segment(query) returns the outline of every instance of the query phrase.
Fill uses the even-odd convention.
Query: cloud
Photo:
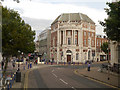
[[[78,13],[78,12],[86,14],[94,21],[96,22],[94,23],[98,23],[98,20],[102,20],[106,17],[106,13],[103,11],[105,10],[103,10],[92,8],[85,6],[77,6],[70,4],[60,4],[44,3],[36,2],[30,1],[32,2],[26,1],[22,1],[18,4],[14,2],[10,1],[6,1],[8,2],[4,2],[3,5],[7,5],[9,7],[14,8],[19,11],[22,17],[26,17],[40,19],[46,19],[53,20],[59,15],[62,13]],[[65,1],[68,2],[68,0]],[[76,1],[77,3],[77,0]],[[20,11],[21,10],[23,11]]]
[[[82,13],[88,15],[96,24],[98,28],[96,28],[97,33],[103,33],[103,28],[100,28],[98,21],[103,21],[105,17],[106,19],[107,17],[107,16],[103,9],[104,7],[100,9],[95,8],[91,8],[90,6],[77,5],[70,3],[73,2],[73,0],[67,0],[63,1],[59,0],[43,0],[45,1],[41,0],[30,0],[32,1],[26,0],[21,0],[21,2],[19,3],[13,2],[13,0],[8,0],[3,2],[2,1],[3,6],[6,6],[13,9],[17,10],[23,18],[24,19],[33,27],[33,29],[37,30],[41,30],[49,26],[50,26],[50,25],[57,17],[59,15],[62,13]],[[98,1],[100,0],[74,0],[74,2],[78,3],[83,2],[106,2],[106,0]],[[57,4],[55,3],[49,3],[52,2],[57,2]],[[63,3],[60,3],[61,2]],[[102,30],[99,30],[100,29]]]

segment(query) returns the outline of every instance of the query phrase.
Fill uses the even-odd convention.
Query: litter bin
[[[18,71],[16,73],[16,82],[21,82],[21,73],[22,72]]]

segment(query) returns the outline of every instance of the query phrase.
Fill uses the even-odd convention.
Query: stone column
[[[73,39],[73,29],[72,32],[72,46],[74,44]]]
[[[57,31],[57,65],[59,61],[59,48],[60,44],[59,37],[59,31]]]
[[[61,46],[61,29],[59,32],[59,43]]]
[[[64,38],[65,41],[64,41],[66,45],[66,30],[65,31],[65,40]]]
[[[78,30],[78,45],[80,45],[80,30]]]
[[[73,43],[75,46],[75,31],[74,29],[73,36]]]
[[[63,46],[65,44],[64,39],[65,39],[64,35],[65,37],[65,31],[63,29]]]

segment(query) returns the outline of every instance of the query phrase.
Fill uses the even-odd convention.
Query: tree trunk
[[[4,66],[2,74],[3,76],[3,83],[2,81],[3,85],[2,83],[3,87],[5,84],[5,80],[6,72],[8,64],[8,57],[7,57],[5,62],[5,66]]]

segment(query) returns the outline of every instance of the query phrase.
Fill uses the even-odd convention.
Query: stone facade
[[[35,44],[35,52],[39,52],[39,41],[36,41]]]
[[[114,63],[119,64],[120,64],[120,43],[118,43],[115,41],[110,41],[110,46],[111,54],[111,58],[110,62],[113,66]]]
[[[50,29],[46,29],[40,33],[38,37],[39,45],[39,54],[43,55],[42,56],[41,60],[42,59],[44,59],[49,60],[50,58],[50,50],[49,52],[50,48],[50,40],[51,36],[50,33]]]
[[[66,14],[62,14],[56,18],[56,19],[51,25],[51,45],[50,54],[50,58],[55,60],[57,62],[85,62],[87,60],[95,60],[95,54],[96,50],[95,43],[96,42],[95,35],[96,31],[95,28],[95,24],[87,15],[80,13],[64,13]]]

